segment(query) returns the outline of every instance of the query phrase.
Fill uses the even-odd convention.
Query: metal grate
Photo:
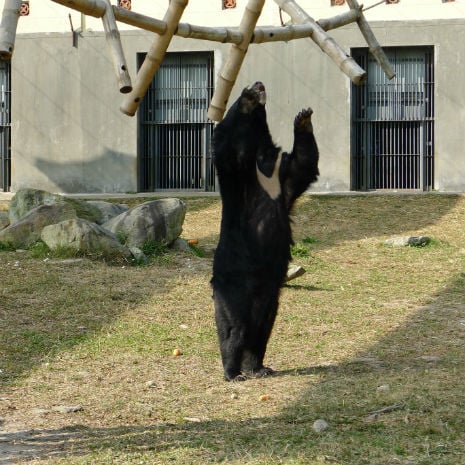
[[[368,71],[367,85],[353,88],[352,117],[352,187],[359,190],[370,189],[398,189],[429,190],[434,187],[434,88],[433,51],[431,47],[423,48],[405,47],[385,50],[396,72],[396,76],[391,82],[387,79],[379,66],[365,49],[356,49],[353,54],[357,62]]]
[[[11,182],[11,150],[10,127],[11,89],[10,85],[11,81],[10,72],[10,62],[6,61],[0,60],[0,191],[9,191]]]
[[[214,124],[208,121],[207,110],[213,93],[213,55],[209,53],[168,53],[149,88],[140,110],[139,117],[139,190],[145,191],[189,189],[190,190],[215,190],[215,177],[211,155],[211,138]],[[141,55],[139,59],[140,65],[146,55]]]

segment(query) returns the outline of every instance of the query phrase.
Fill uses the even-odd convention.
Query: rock
[[[9,213],[5,211],[0,211],[0,230],[1,230],[7,227],[10,223],[9,217]]]
[[[103,215],[99,208],[84,200],[68,198],[58,194],[54,194],[49,192],[36,189],[21,189],[11,199],[9,207],[9,215],[10,223],[13,224],[26,216],[32,210],[42,205],[52,205],[56,203],[65,202],[69,204],[75,211],[77,217],[96,222],[101,221]]]
[[[285,282],[292,280],[306,273],[306,271],[303,267],[296,265],[290,264],[288,268],[287,275],[285,279]]]
[[[129,247],[129,249],[134,258],[135,259],[139,262],[145,264],[149,263],[148,262],[148,258],[147,257],[142,250],[137,247]]]
[[[377,392],[386,393],[384,392],[389,392],[390,390],[390,386],[388,385],[381,385],[377,387]]]
[[[431,238],[424,236],[401,236],[403,237],[398,237],[387,239],[384,244],[396,247],[413,246],[417,247],[421,247],[427,245],[431,240]]]
[[[190,250],[190,247],[187,241],[186,240],[179,237],[171,244],[171,248],[174,250],[179,251],[186,251]]]
[[[9,205],[9,215],[10,223],[12,224],[18,221],[27,215],[33,209],[41,205],[49,205],[63,200],[63,197],[57,194],[52,194],[43,190],[33,189],[22,189],[15,193],[15,194],[12,198]]]
[[[83,407],[81,406],[56,406],[52,407],[52,410],[61,413],[73,413],[83,411]]]
[[[87,201],[88,204],[96,208],[100,211],[101,215],[99,219],[95,222],[100,225],[101,225],[113,218],[130,209],[127,204],[117,204],[109,202],[103,201]]]
[[[318,419],[313,423],[312,428],[316,433],[320,433],[328,429],[329,428],[329,424],[324,420],[322,419]]]
[[[109,230],[115,234],[129,247],[137,247],[141,248],[147,241],[162,242],[170,244],[181,234],[186,210],[186,206],[181,200],[172,198],[150,201],[146,202],[123,213],[103,224],[103,227]]]
[[[96,224],[80,218],[76,218],[47,226],[42,231],[41,238],[51,250],[68,247],[87,254],[91,254],[102,255],[110,258],[119,257],[129,258],[131,254],[130,250],[119,242],[117,237],[109,231]]]
[[[65,202],[56,202],[52,204],[44,204],[34,208],[21,219],[15,222],[6,228],[0,231],[0,242],[15,248],[29,247],[40,239],[41,233],[44,227],[67,219],[76,218],[76,212],[72,206]]]

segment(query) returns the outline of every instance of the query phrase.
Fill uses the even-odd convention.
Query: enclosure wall
[[[102,32],[84,31],[73,45],[72,33],[18,34],[11,73],[12,192],[24,187],[34,187],[56,192],[132,192],[138,189],[138,118],[123,115],[119,110],[123,97],[118,90],[109,51]],[[266,84],[268,98],[267,105],[269,123],[274,140],[286,150],[291,149],[293,119],[302,108],[312,106],[314,129],[320,149],[320,180],[313,187],[314,191],[335,192],[351,190],[351,82],[309,38],[283,43],[270,43],[250,46],[229,102],[233,102],[243,87],[261,79]],[[437,20],[431,21],[371,23],[373,30],[382,46],[433,46],[435,62],[435,189],[442,191],[465,191],[464,135],[465,117],[465,82],[462,78],[465,64],[465,20]],[[168,52],[203,51],[213,52],[216,76],[227,56],[229,45],[189,39],[174,38]],[[147,52],[154,34],[134,30],[120,32],[131,77],[135,79],[137,54]],[[366,45],[357,27],[353,25],[329,32],[345,50]]]

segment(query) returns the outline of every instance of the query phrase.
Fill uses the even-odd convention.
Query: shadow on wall
[[[42,158],[36,159],[36,166],[50,181],[51,185],[58,186],[61,192],[68,193],[117,193],[133,191],[137,190],[137,158],[129,154],[107,150],[102,155],[82,161],[66,161],[58,162]],[[65,160],[66,153],[62,156]]]

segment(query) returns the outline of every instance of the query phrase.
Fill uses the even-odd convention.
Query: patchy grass
[[[4,421],[0,444],[13,461],[46,464],[207,464],[366,464],[457,465],[463,462],[463,335],[464,325],[465,197],[444,195],[351,195],[347,196],[308,196],[300,200],[294,212],[295,262],[308,270],[306,274],[283,287],[280,310],[267,354],[267,363],[277,370],[277,376],[240,383],[224,383],[217,345],[210,289],[211,253],[205,253],[217,243],[221,205],[217,197],[184,199],[188,205],[183,237],[198,240],[199,253],[167,253],[168,259],[154,261],[145,267],[113,266],[96,261],[35,258],[31,252],[0,251],[0,265],[3,271],[0,304],[0,416]],[[427,235],[435,239],[425,247],[386,248],[383,240],[398,235]],[[316,434],[311,427],[316,419],[325,419],[330,425],[326,431]],[[56,406],[82,406],[82,410],[65,414],[55,410]],[[183,352],[178,358],[171,355],[176,347]],[[263,393],[268,395],[268,401],[258,400]]]

